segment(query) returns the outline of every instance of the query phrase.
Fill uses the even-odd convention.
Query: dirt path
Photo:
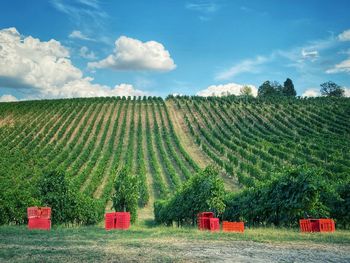
[[[175,106],[172,102],[168,101],[166,103],[167,109],[168,107],[170,117],[172,120],[176,134],[179,138],[185,150],[189,153],[192,158],[200,167],[201,168],[203,168],[211,162],[201,151],[195,143],[186,133],[186,125],[183,121],[183,120],[176,111]]]

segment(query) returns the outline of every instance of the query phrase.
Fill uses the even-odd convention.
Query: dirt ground
[[[282,244],[260,243],[249,241],[193,241],[174,239],[161,240],[157,239],[148,239],[141,243],[136,240],[122,241],[124,240],[114,241],[110,240],[107,243],[102,240],[96,240],[92,243],[87,240],[69,240],[71,244],[67,247],[64,242],[56,242],[52,244],[45,242],[35,244],[29,244],[25,242],[22,244],[0,244],[1,255],[5,254],[5,257],[0,256],[0,262],[350,262],[350,246],[327,244]]]

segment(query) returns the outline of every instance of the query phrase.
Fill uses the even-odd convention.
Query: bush
[[[51,207],[52,213],[52,222],[60,224],[64,223],[81,224],[87,225],[88,224],[95,224],[102,220],[104,211],[104,207],[97,201],[81,193],[76,189],[69,185],[63,172],[55,171],[50,171],[45,173],[44,173],[38,184],[40,198],[42,205]]]
[[[313,169],[297,168],[286,170],[274,176],[273,179],[265,183],[258,184],[253,188],[246,189],[241,192],[228,195],[225,202],[227,208],[223,216],[224,219],[233,221],[242,220],[251,225],[262,225],[289,226],[296,226],[300,218],[311,217],[319,218],[320,217],[328,217],[330,214],[330,210],[323,198],[329,191],[325,183],[322,171]]]
[[[138,178],[130,175],[128,170],[126,168],[122,168],[118,174],[115,181],[115,192],[112,198],[113,203],[113,207],[116,211],[123,212],[128,211],[131,215],[131,222],[135,222],[137,217],[137,211],[139,195],[138,184]]]
[[[204,211],[211,211],[217,214],[221,214],[225,208],[224,200],[225,194],[223,180],[219,177],[219,173],[217,169],[211,166],[209,166],[192,177],[171,197],[165,200],[159,200],[154,203],[155,222],[170,225],[175,221],[179,225],[186,223],[190,223],[194,224],[197,214]]]

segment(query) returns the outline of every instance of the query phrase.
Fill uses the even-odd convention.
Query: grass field
[[[291,262],[318,262],[322,261],[349,262],[350,258],[350,231],[339,231],[329,234],[323,233],[301,234],[298,229],[289,229],[259,228],[247,229],[244,234],[234,233],[217,233],[203,232],[193,228],[179,228],[151,226],[147,221],[131,227],[128,231],[105,231],[102,226],[68,228],[59,226],[54,228],[50,231],[28,231],[25,226],[0,226],[0,262],[7,262],[129,262],[133,261],[150,262],[211,262],[215,261],[230,262],[278,262],[282,261]]]

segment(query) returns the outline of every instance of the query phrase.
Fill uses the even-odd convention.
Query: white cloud
[[[346,30],[340,34],[338,35],[338,39],[341,41],[350,41],[350,29]]]
[[[346,97],[350,97],[350,88],[344,88],[344,96]]]
[[[187,9],[199,12],[206,13],[213,13],[219,10],[219,6],[215,3],[212,1],[196,1],[198,2],[187,3],[185,6]]]
[[[226,80],[245,72],[253,73],[257,73],[259,71],[258,66],[268,61],[268,57],[258,56],[256,58],[252,59],[248,59],[244,60],[233,66],[227,70],[225,70],[217,74],[215,78],[218,80]]]
[[[131,38],[125,36],[121,36],[120,38],[116,40],[114,53],[110,55],[106,58],[100,61],[96,62],[91,62],[87,64],[90,69],[99,68],[110,68],[116,70],[142,70],[165,71],[169,71],[175,69],[176,67],[173,60],[170,56],[169,52],[166,50],[162,44],[155,41],[142,42],[139,40]]]
[[[319,89],[314,88],[310,88],[310,89],[305,90],[303,94],[302,93],[302,97],[316,97],[321,95]]]
[[[88,37],[88,36],[84,34],[81,31],[75,30],[70,33],[69,38],[74,39],[87,40],[91,41],[92,39]]]
[[[350,58],[347,58],[349,59],[343,61],[338,64],[337,63],[334,67],[327,70],[326,69],[326,73],[331,74],[335,73],[339,73],[343,72],[350,73]]]
[[[31,92],[31,98],[52,98],[75,97],[111,96],[126,95],[146,95],[146,93],[135,89],[130,85],[126,84],[122,84],[118,85],[113,88],[103,85],[92,83],[93,79],[90,77],[84,77],[80,69],[74,66],[69,58],[69,51],[56,40],[52,40],[45,42],[30,36],[23,38],[15,28],[9,28],[0,30],[0,87],[15,88],[20,89],[26,93]]]
[[[302,49],[301,53],[303,58],[306,59],[310,59],[312,61],[316,60],[319,56],[319,54],[317,50],[309,51],[305,51],[307,50]]]
[[[217,85],[212,85],[205,89],[198,92],[197,93],[196,95],[201,96],[207,97],[208,96],[217,96],[236,95],[240,95],[241,88],[246,85],[244,85],[239,84],[235,83],[229,83],[225,84]],[[251,87],[252,91],[252,95],[256,98],[258,91],[256,87],[252,85],[247,85],[247,86]]]
[[[5,95],[0,96],[0,102],[11,102],[18,101],[18,99],[14,96],[9,94],[5,94]]]
[[[79,55],[84,58],[87,59],[92,60],[97,58],[94,52],[93,51],[89,51],[89,49],[85,46],[83,46],[79,51]]]

